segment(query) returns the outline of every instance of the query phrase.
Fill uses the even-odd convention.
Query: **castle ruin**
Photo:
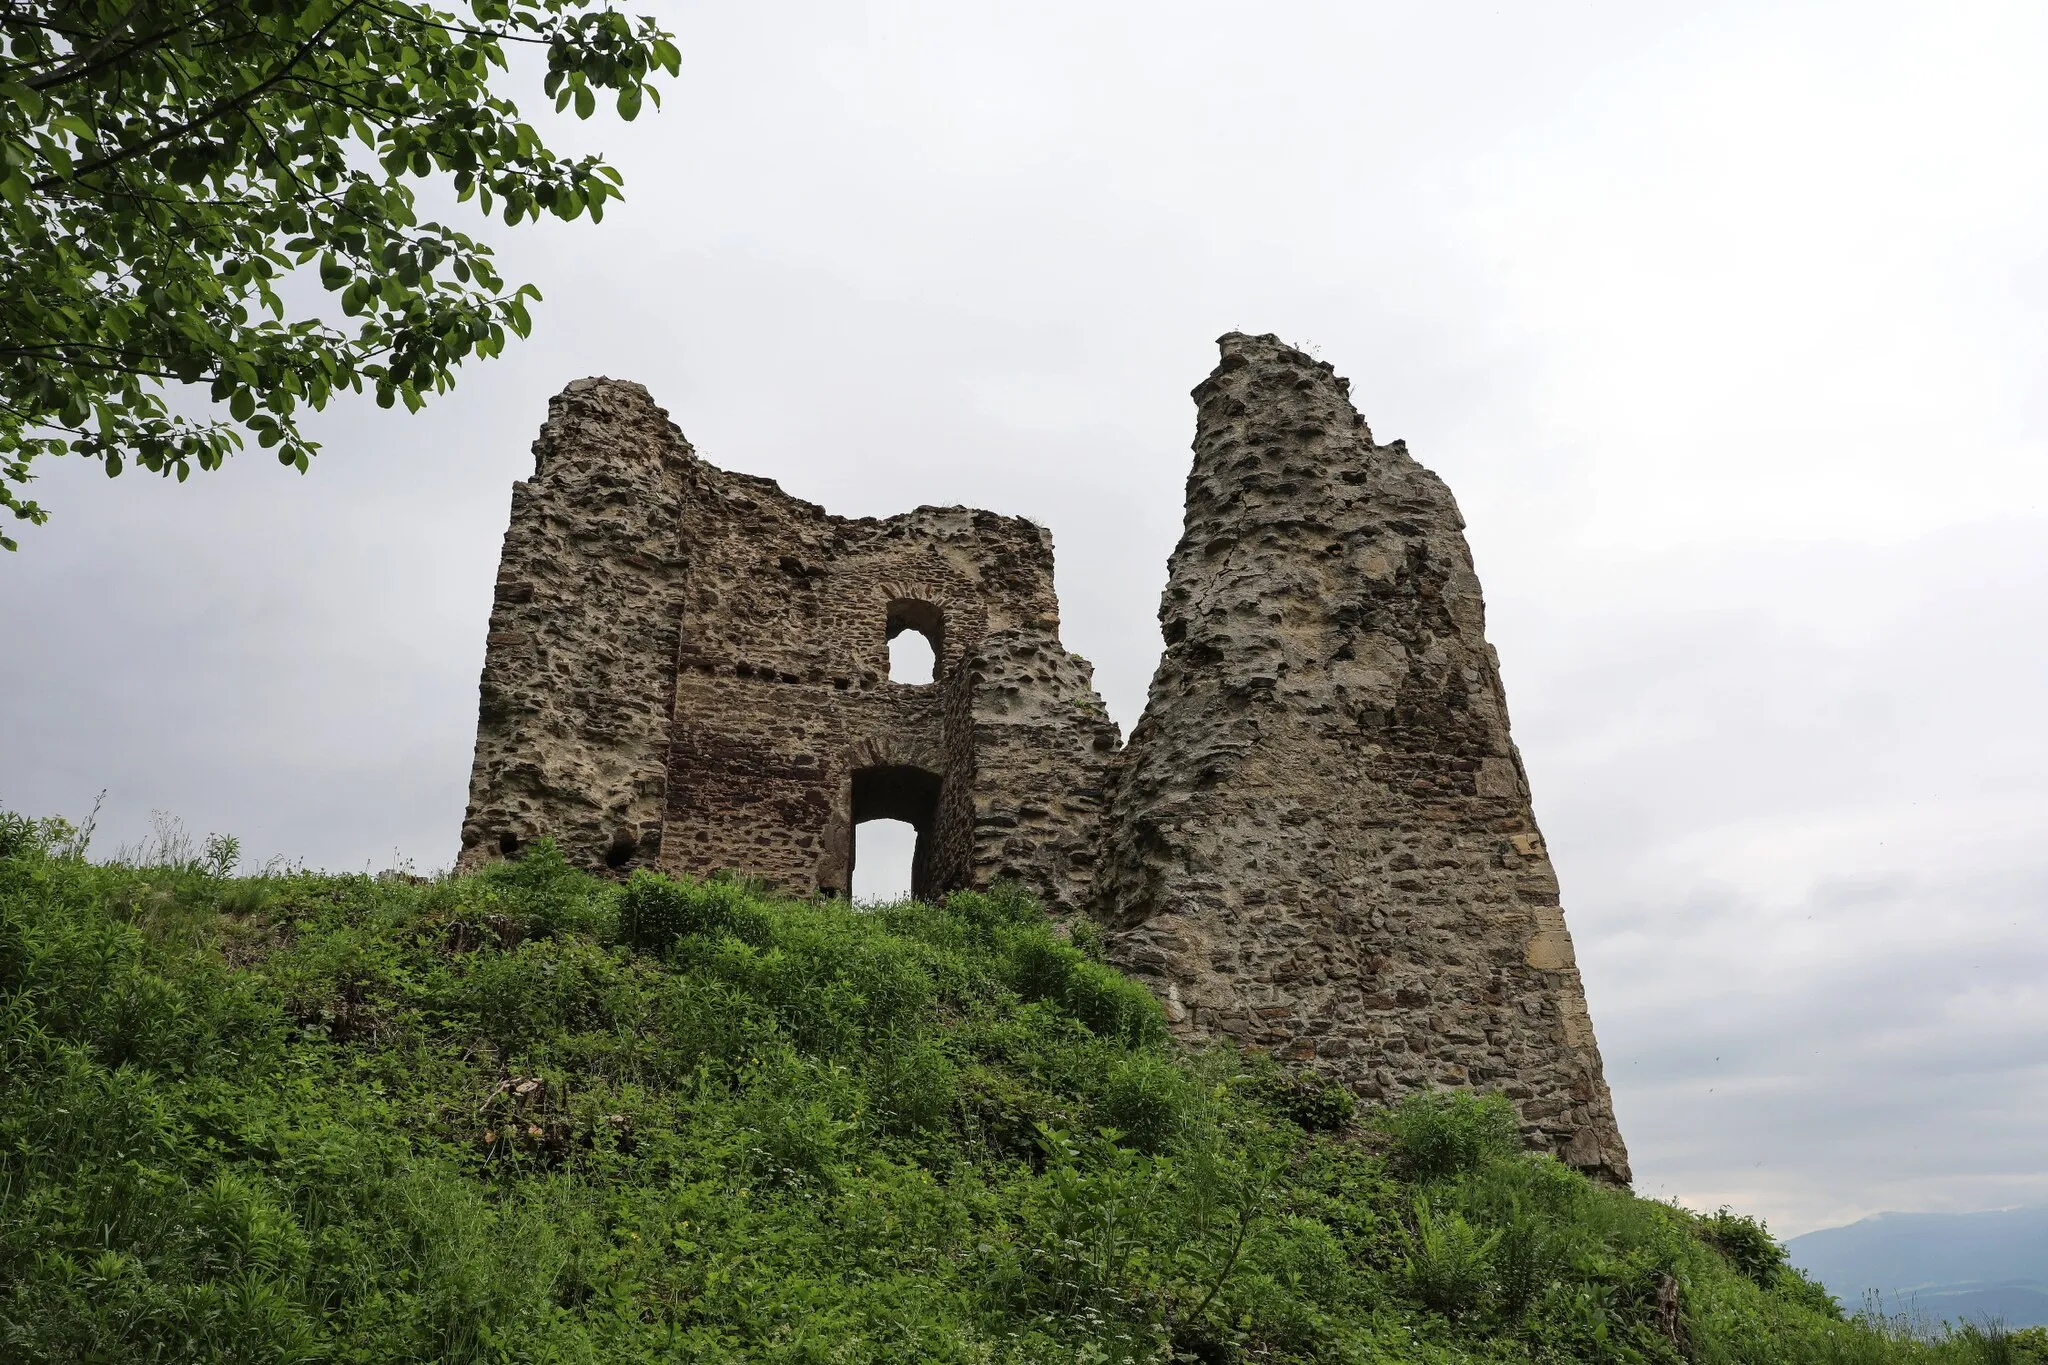
[[[469,868],[551,835],[573,861],[597,871],[743,872],[799,895],[849,892],[859,822],[890,817],[917,829],[912,893],[924,898],[1010,879],[1058,913],[1098,919],[1119,964],[1153,986],[1183,1037],[1230,1040],[1332,1077],[1370,1101],[1443,1086],[1500,1090],[1516,1104],[1529,1143],[1607,1180],[1630,1179],[1553,874],[1515,745],[1461,517],[1447,487],[1395,442],[1378,446],[1333,368],[1269,336],[1230,334],[1201,386],[1186,518],[1160,611],[1165,647],[1143,716],[1124,745],[1093,687],[1091,666],[1060,645],[1050,534],[1031,522],[978,510],[927,507],[885,519],[836,517],[766,481],[706,464],[638,384],[579,380],[551,401],[532,480],[515,485],[482,675],[478,740],[459,864]],[[929,639],[935,660],[931,684],[889,682],[888,640],[908,629]]]

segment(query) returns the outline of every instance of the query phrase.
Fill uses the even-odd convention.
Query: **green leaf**
[[[74,450],[117,474],[130,463],[182,479],[216,467],[251,434],[301,470],[313,452],[294,422],[301,401],[319,407],[340,388],[415,407],[452,386],[463,357],[501,354],[507,333],[531,330],[522,295],[506,308],[487,242],[418,222],[414,180],[424,178],[513,228],[542,214],[600,219],[618,172],[589,157],[559,157],[509,98],[510,70],[499,38],[460,31],[463,24],[544,42],[547,95],[592,118],[598,86],[613,91],[622,119],[661,99],[646,74],[678,71],[680,55],[668,33],[601,0],[476,0],[455,17],[411,0],[261,0],[218,6],[53,1],[29,5],[24,15],[63,14],[61,39],[18,16],[0,21],[0,322],[17,358],[0,369],[0,507],[40,522],[21,493],[37,457]],[[174,417],[163,400],[168,382],[201,383],[225,409],[214,423]],[[37,92],[20,79],[90,47],[104,55],[96,65]],[[326,299],[274,287],[282,275],[313,266]],[[229,118],[182,121],[238,92],[254,96]],[[128,48],[116,27],[132,18],[151,24],[149,41]],[[138,359],[104,369],[75,363],[88,352]],[[81,181],[78,165],[103,163]]]
[[[0,81],[0,95],[5,95],[32,120],[41,119],[45,107],[43,98],[38,92],[26,85],[16,82]]]

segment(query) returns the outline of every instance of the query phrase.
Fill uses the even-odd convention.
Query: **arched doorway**
[[[932,899],[939,891],[936,875],[938,810],[942,782],[938,775],[924,768],[905,764],[885,764],[856,769],[852,776],[852,809],[853,837],[847,865],[849,890],[860,849],[860,828],[863,823],[880,820],[901,821],[915,830],[915,843],[910,862],[909,892],[917,899]]]

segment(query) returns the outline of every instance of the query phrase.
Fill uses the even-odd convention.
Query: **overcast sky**
[[[153,807],[315,866],[447,865],[463,811],[489,593],[509,499],[550,392],[587,373],[644,381],[706,456],[852,515],[958,502],[1033,516],[1056,533],[1067,645],[1090,658],[1116,718],[1135,721],[1159,645],[1154,611],[1179,521],[1197,383],[1223,330],[1275,331],[1336,363],[1382,442],[1400,436],[1460,497],[1640,1191],[1761,1214],[1786,1234],[1876,1211],[2048,1204],[2048,87],[2048,9],[2039,4],[1358,3],[831,3],[679,7],[685,70],[660,115],[549,130],[565,146],[601,146],[626,175],[628,199],[603,222],[497,232],[508,273],[543,288],[536,336],[415,417],[349,401],[320,423],[327,450],[303,478],[252,454],[184,486],[51,464],[36,492],[56,516],[0,567],[0,803],[79,816],[107,788],[99,851],[141,838]]]

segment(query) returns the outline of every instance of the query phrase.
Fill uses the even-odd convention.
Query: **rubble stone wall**
[[[986,635],[971,662],[969,751],[977,768],[972,816],[975,834],[970,882],[980,887],[1006,880],[1023,884],[1058,916],[1088,913],[1096,898],[1096,864],[1106,789],[1117,761],[1120,733],[1093,687],[1092,665],[1060,647],[1055,621],[1039,619]]]
[[[923,896],[1006,876],[1071,909],[1087,903],[1101,775],[1120,738],[1092,687],[1090,667],[1060,647],[1050,534],[1032,522],[972,509],[926,507],[886,519],[837,517],[761,478],[722,470],[698,458],[638,384],[585,379],[556,399],[539,443],[536,478],[516,486],[486,660],[478,746],[461,862],[471,867],[550,833],[581,866],[623,874],[640,865],[694,873],[730,870],[799,894],[846,894],[851,885],[858,822],[902,818],[921,830],[912,881]],[[935,679],[922,685],[890,681],[889,640],[910,629],[932,642]]]
[[[487,638],[469,806],[457,865],[466,869],[514,852],[541,834],[551,835],[584,866],[613,869],[655,861],[661,845],[672,710],[671,697],[684,568],[677,528],[695,455],[640,385],[582,379],[554,398],[534,449],[534,478],[515,485]]]
[[[1199,412],[1185,523],[1159,613],[1166,647],[1126,753],[1109,821],[1101,914],[1114,928],[1113,953],[1155,983],[1184,1034],[1232,1039],[1329,1073],[1372,1100],[1443,1086],[1499,1089],[1516,1101],[1530,1142],[1623,1182],[1629,1175],[1548,857],[1536,824],[1459,511],[1447,487],[1396,443],[1378,446],[1331,367],[1266,336],[1226,335],[1219,367],[1194,393]]]
[[[898,817],[918,826],[914,894],[1016,880],[1061,915],[1091,914],[1107,926],[1116,960],[1154,985],[1183,1036],[1228,1039],[1323,1073],[1371,1100],[1439,1087],[1499,1089],[1516,1102],[1530,1143],[1611,1180],[1629,1176],[1568,935],[1507,712],[1461,517],[1447,488],[1396,443],[1378,446],[1331,367],[1267,336],[1230,335],[1201,387],[1185,524],[1159,614],[1166,643],[1144,715],[1125,747],[1094,689],[1090,664],[1061,647],[1050,534],[1026,520],[929,506],[886,519],[848,519],[700,459],[639,385],[584,379],[552,401],[532,480],[516,486],[484,668],[477,753],[460,863],[471,867],[548,833],[581,865],[622,875],[635,867],[751,875],[797,895],[849,891],[859,822]],[[890,682],[888,639],[921,630],[935,646],[933,683]]]

